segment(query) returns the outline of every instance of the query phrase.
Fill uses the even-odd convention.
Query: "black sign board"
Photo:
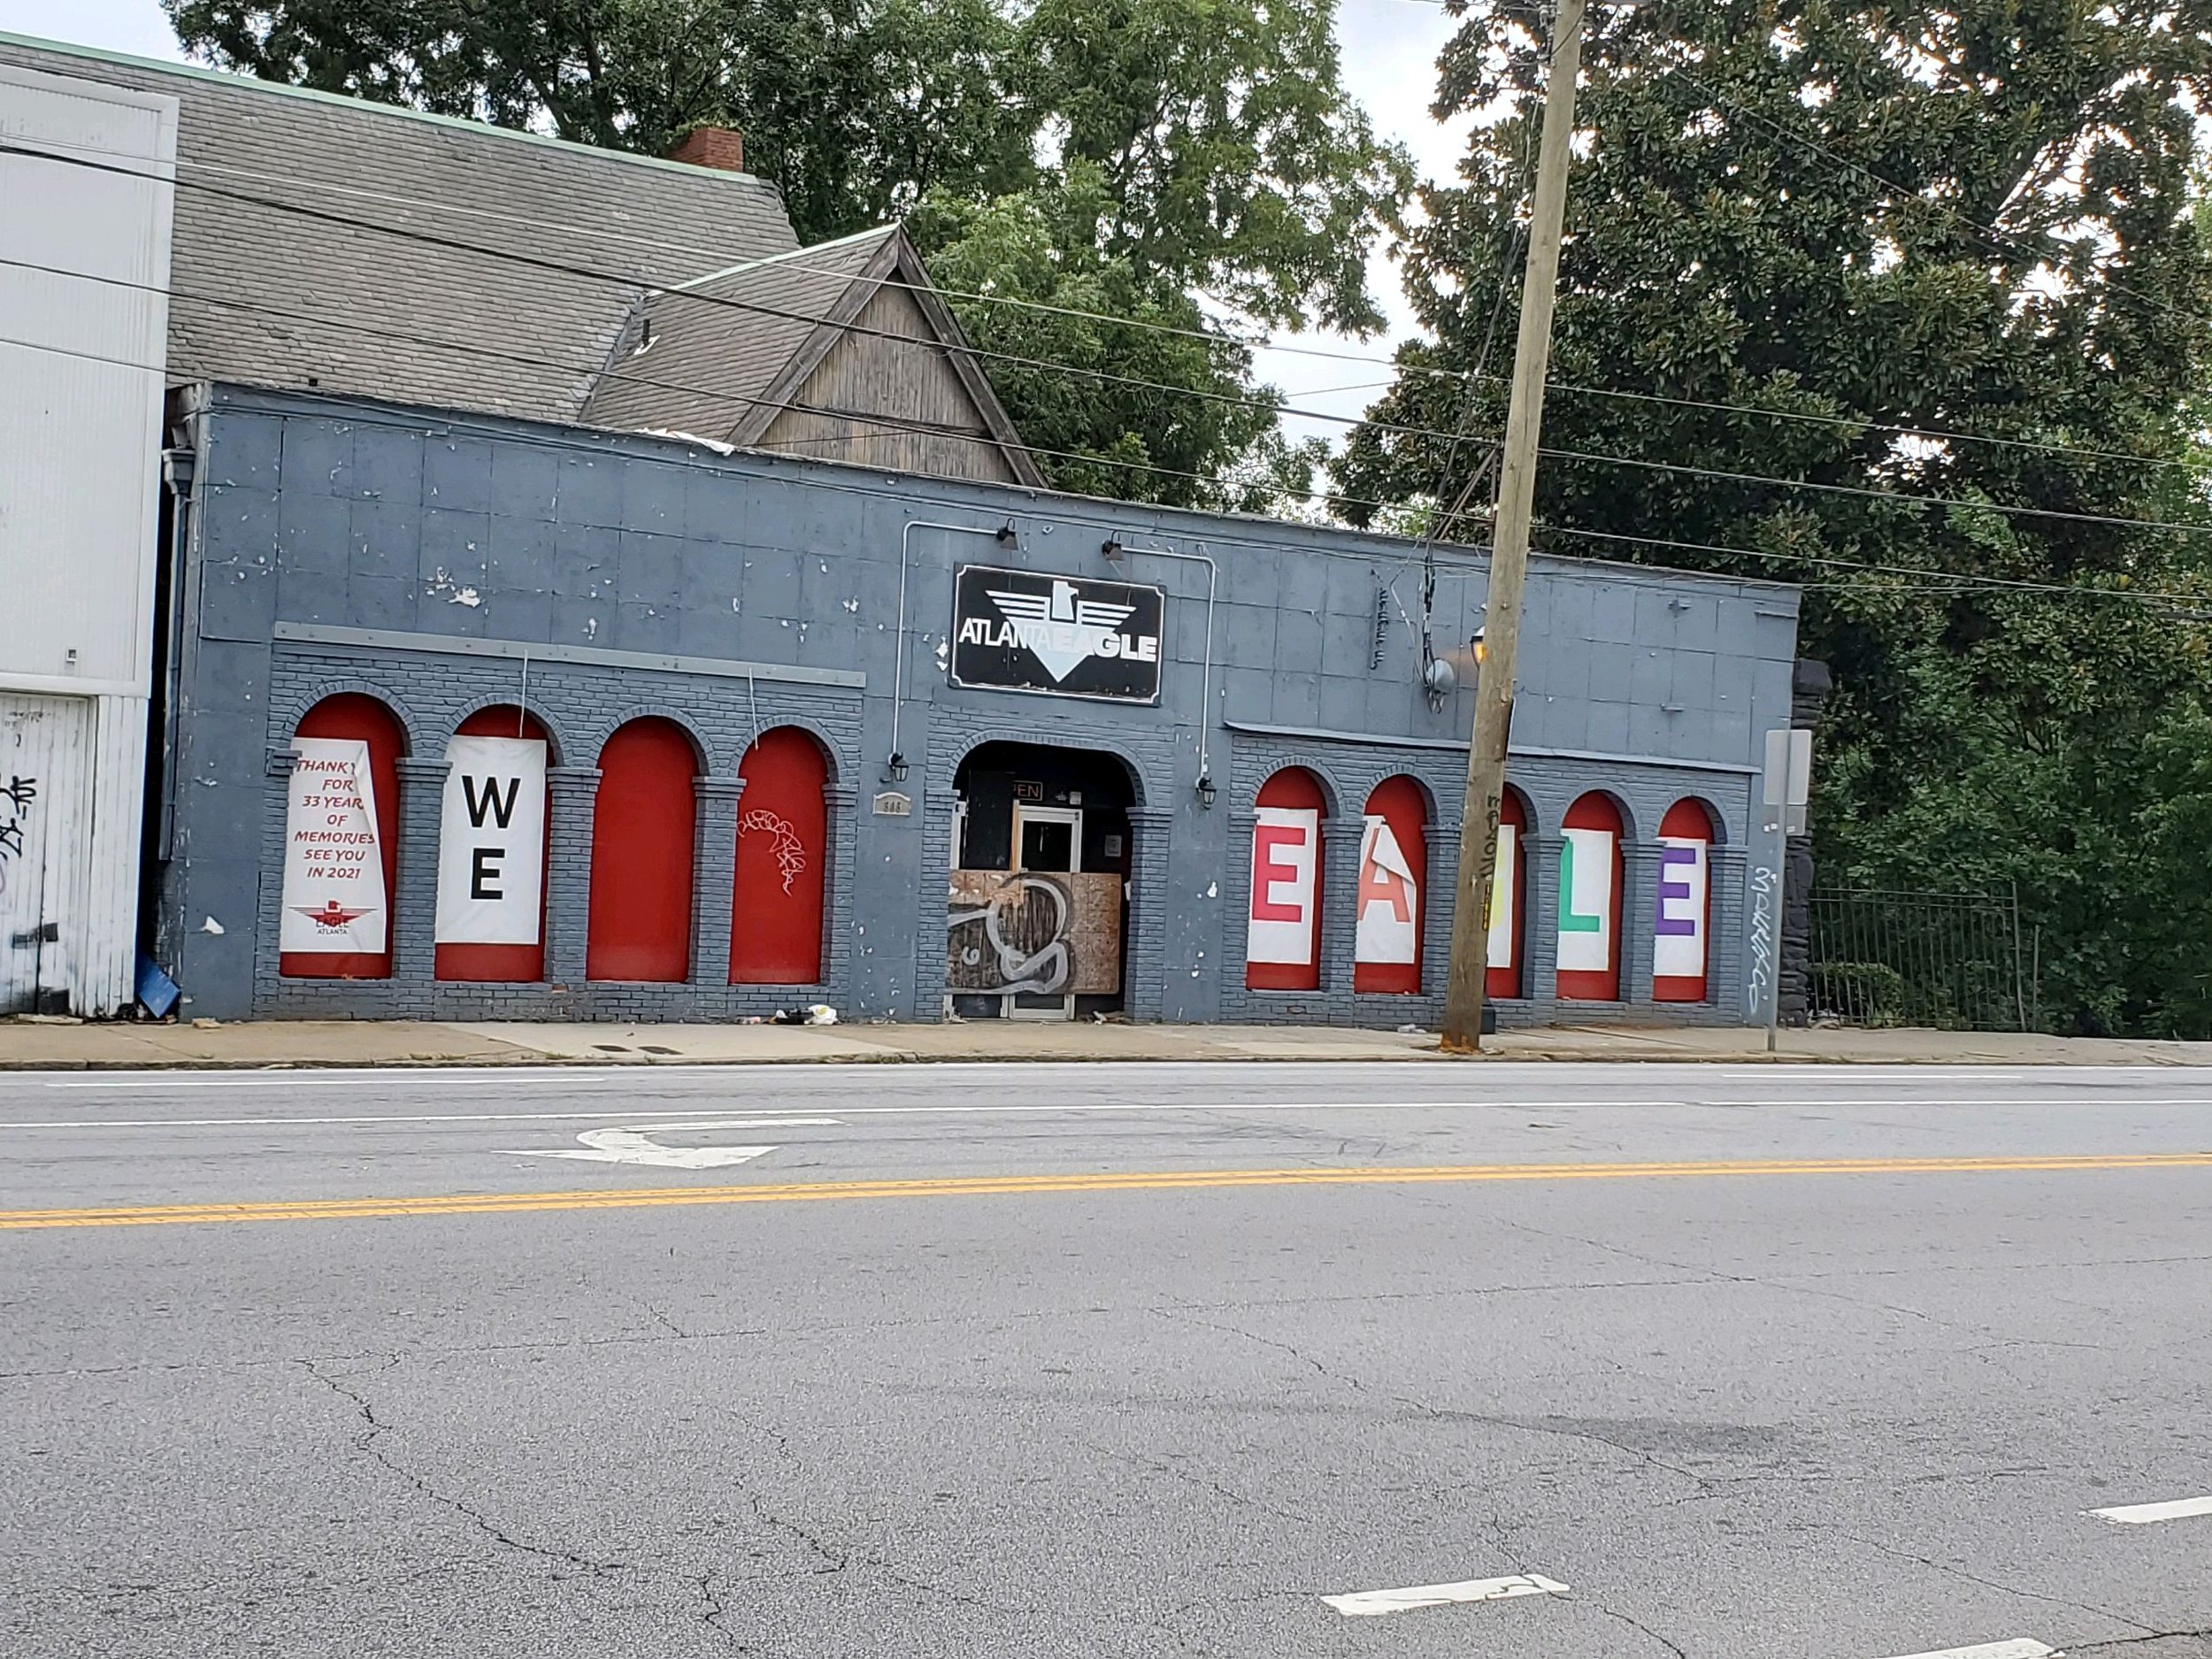
[[[1160,588],[969,565],[956,573],[951,679],[956,686],[1156,703],[1159,692],[1164,595]]]

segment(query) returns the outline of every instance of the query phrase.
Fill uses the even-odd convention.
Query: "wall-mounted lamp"
[[[1003,549],[1011,549],[1018,545],[1018,535],[1014,526],[1009,521],[995,533],[996,542]]]
[[[903,783],[909,775],[909,765],[902,754],[895,751],[888,758],[883,775],[883,780],[891,783]]]
[[[1214,806],[1217,796],[1217,788],[1210,776],[1202,773],[1196,783],[1196,793],[1202,808],[1210,809]]]
[[[1124,544],[1117,538],[1110,537],[1102,544],[1102,552],[1107,560],[1118,565],[1122,564],[1125,552]]]
[[[1479,665],[1486,659],[1486,646],[1485,642],[1485,631],[1479,628],[1471,640],[1470,648],[1474,660]]]

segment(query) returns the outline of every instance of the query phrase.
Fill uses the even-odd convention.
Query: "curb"
[[[1448,1055],[1432,1048],[1376,1055],[1173,1055],[1119,1052],[926,1054],[910,1049],[887,1049],[830,1056],[565,1056],[549,1053],[503,1056],[424,1056],[376,1058],[67,1057],[42,1060],[0,1057],[0,1073],[130,1071],[261,1071],[344,1070],[641,1069],[658,1066],[751,1068],[833,1065],[1138,1064],[1348,1064],[1406,1063],[1591,1064],[1615,1065],[1697,1064],[1802,1066],[2040,1064],[2063,1070],[2074,1063],[2063,1061],[2008,1061],[1998,1056],[1741,1053],[1612,1054],[1561,1051]],[[2101,1061],[2093,1064],[2154,1069],[2189,1063],[2147,1057],[2133,1061]]]

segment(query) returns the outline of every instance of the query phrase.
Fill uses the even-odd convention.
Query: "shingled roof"
[[[320,389],[541,419],[576,419],[644,296],[734,265],[793,250],[797,241],[776,191],[750,175],[666,162],[198,69],[0,35],[0,63],[166,94],[180,100],[169,366],[172,380],[222,380]]]

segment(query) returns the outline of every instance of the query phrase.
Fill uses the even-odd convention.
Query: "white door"
[[[65,949],[82,930],[90,841],[89,807],[94,705],[89,699],[0,694],[0,1012],[66,1012],[73,983]]]
[[[1073,873],[1080,865],[1082,811],[1079,809],[1030,805],[1016,803],[1013,822],[1013,869],[1047,873]],[[1071,1019],[1075,1016],[1072,994],[1025,993],[1011,994],[1004,999],[1004,1015],[1010,1018]]]

